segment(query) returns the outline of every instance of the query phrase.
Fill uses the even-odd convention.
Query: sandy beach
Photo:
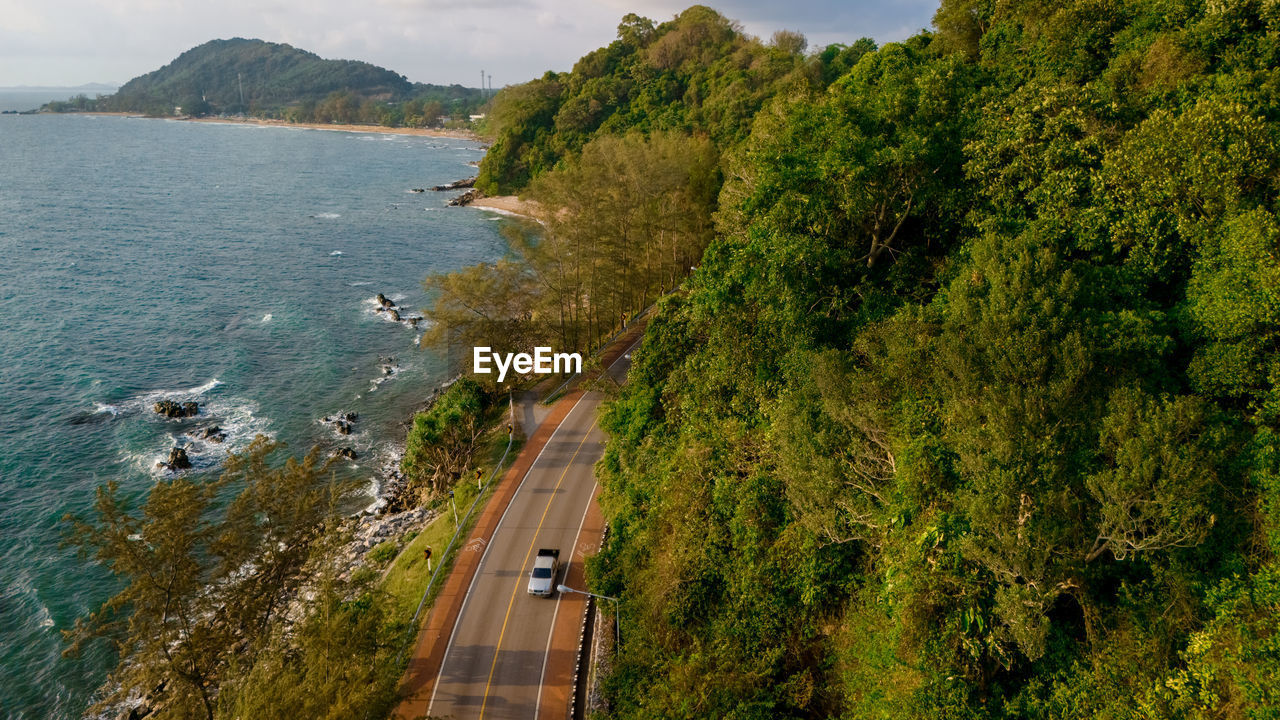
[[[336,124],[314,123],[292,123],[280,120],[253,118],[222,118],[207,117],[203,118],[183,118],[191,122],[239,124],[249,124],[334,131],[374,133],[453,138],[480,141],[481,138],[469,130],[397,127],[389,127],[378,125]]]
[[[490,197],[482,197],[471,202],[469,206],[532,219],[540,221],[541,208],[536,202],[529,200],[524,200],[516,196],[494,196]]]

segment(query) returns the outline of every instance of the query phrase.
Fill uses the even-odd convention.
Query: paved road
[[[542,598],[527,595],[528,574],[538,547],[560,548],[563,562],[572,562],[573,548],[595,488],[593,465],[601,456],[605,437],[594,421],[602,396],[592,391],[582,395],[540,452],[511,501],[483,555],[455,625],[431,697],[428,714],[431,718],[533,720],[537,714],[545,669],[553,653],[576,653],[576,647],[551,646],[551,632],[560,604],[558,597]],[[624,377],[630,362],[624,356],[610,370],[615,377]],[[562,566],[555,582],[563,582],[568,567]]]

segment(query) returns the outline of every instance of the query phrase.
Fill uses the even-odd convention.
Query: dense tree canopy
[[[481,89],[412,83],[395,72],[361,61],[329,60],[289,45],[242,38],[209,41],[185,52],[163,67],[129,80],[114,94],[91,99],[81,96],[70,101],[47,104],[46,109],[59,112],[88,110],[136,112],[167,117],[180,108],[183,115],[236,114],[283,118],[295,122],[356,123],[422,127],[437,125],[442,114],[465,116],[485,102]]]
[[[1077,2],[1004,4],[947,0],[938,11],[935,31],[877,49],[863,44],[818,50],[759,107],[742,142],[686,103],[664,114],[711,138],[725,155],[714,238],[684,291],[661,302],[625,389],[603,418],[611,438],[601,470],[611,538],[589,569],[596,590],[621,597],[624,646],[606,683],[615,717],[1272,717],[1280,694],[1280,609],[1275,588],[1280,532],[1276,392],[1280,233],[1280,101],[1280,15],[1272,3]],[[658,70],[693,62],[689,47],[719,47],[713,33],[658,43],[658,28],[631,20],[616,43],[580,62],[600,64],[635,34]],[[537,148],[573,147],[569,137],[551,133]]]
[[[722,149],[745,140],[757,110],[784,85],[805,78],[804,44],[785,32],[768,45],[744,35],[736,24],[706,6],[694,6],[662,25],[633,14],[622,19],[616,41],[581,58],[570,73],[552,73],[526,84],[505,89],[495,98],[487,130],[495,140],[482,164],[477,186],[488,192],[510,192],[523,188],[532,178],[577,154],[593,137],[662,131],[705,134]]]

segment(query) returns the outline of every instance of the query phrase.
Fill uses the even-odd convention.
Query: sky
[[[185,50],[215,38],[245,37],[287,43],[327,58],[363,60],[396,71],[412,81],[479,86],[481,69],[492,75],[494,88],[529,80],[549,70],[567,71],[580,56],[613,40],[621,17],[630,12],[665,22],[694,0],[312,0],[0,0],[0,86],[69,86],[97,82],[119,84],[164,65]],[[742,23],[747,32],[767,39],[777,29],[797,30],[807,36],[811,48],[870,36],[881,43],[903,39],[928,26],[938,0],[703,0],[723,14]]]

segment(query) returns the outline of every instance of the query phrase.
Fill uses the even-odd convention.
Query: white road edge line
[[[553,610],[553,614],[547,640],[536,699],[534,713],[535,720],[539,717],[542,691],[545,685],[545,675],[554,634],[555,624],[562,594],[557,593],[556,604]],[[593,486],[588,498],[579,527],[575,535],[573,548],[576,549],[590,506],[599,486],[598,482],[595,482],[593,473]],[[630,346],[611,364],[608,370],[612,370],[614,366],[629,354],[643,339],[643,335]],[[571,551],[569,562],[565,566],[563,573],[566,581],[573,556]],[[588,430],[588,434],[598,426],[594,421]],[[573,697],[569,701],[573,703]]]
[[[545,675],[554,634],[556,619],[563,594],[557,592],[556,603],[554,608],[545,651],[536,699],[534,713],[535,720],[539,717],[542,691],[545,685]],[[573,550],[576,551],[585,522],[585,517],[589,513],[592,501],[598,489],[598,482],[593,482],[593,487],[588,497],[581,520],[574,539]],[[563,575],[567,583],[569,571],[572,564],[573,552],[571,552],[570,557],[563,570]],[[589,432],[597,428],[594,422]],[[574,699],[570,698],[571,704]]]
[[[565,416],[539,452],[529,467],[499,520],[478,564],[452,629],[440,667],[436,677],[428,707],[427,716],[431,714],[447,661],[452,649],[457,632],[475,586],[481,574],[489,551],[494,544],[493,540],[501,529],[506,516],[528,477],[536,466],[543,453],[589,393],[584,393]],[[645,338],[643,334],[610,364],[609,370],[628,355]],[[588,434],[596,425],[594,421],[587,429]],[[540,682],[538,697],[540,703],[541,689]],[[543,670],[545,673],[545,656]],[[557,597],[557,612],[559,600]]]
[[[545,451],[552,443],[559,430],[563,428],[587,395],[585,392],[560,422],[556,429],[547,440],[525,473],[498,522],[484,550],[457,616],[436,678],[428,707],[427,716],[431,714],[447,661],[452,649],[455,637],[476,584],[482,573],[487,556],[494,544],[493,540],[501,529],[506,516],[526,481],[533,471]],[[588,431],[595,426],[593,422]]]

